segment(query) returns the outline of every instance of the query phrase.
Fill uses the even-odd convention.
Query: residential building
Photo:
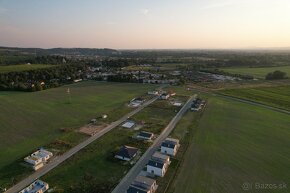
[[[120,159],[125,161],[129,161],[136,156],[139,150],[138,149],[134,147],[126,146],[124,144],[124,147],[123,145],[115,155],[115,158]]]
[[[162,142],[161,147],[161,153],[163,153],[168,155],[175,156],[178,150],[179,146],[180,146],[179,141],[178,139],[168,138],[167,138]]]
[[[137,136],[138,139],[147,140],[152,140],[154,136],[154,134],[149,132],[143,131],[141,131]]]
[[[42,149],[41,149],[37,151],[31,154],[31,155],[24,158],[24,161],[32,165],[33,169],[36,170],[42,167],[43,167],[44,163],[48,161],[53,155],[54,154],[46,150]]]
[[[163,93],[160,97],[160,99],[165,100],[166,100],[171,96],[169,94],[165,93]]]
[[[156,180],[146,177],[138,175],[132,183],[127,191],[127,193],[153,193],[157,190],[158,186],[156,182]]]
[[[161,153],[156,151],[152,156],[152,160],[164,163],[168,165],[170,165],[171,161],[170,163],[170,157],[168,155],[162,154]]]
[[[159,95],[159,92],[157,91],[148,91],[148,94],[151,95]]]
[[[135,126],[135,122],[133,121],[128,121],[130,120],[126,121],[126,122],[122,124],[122,127],[129,129],[131,129]]]
[[[37,180],[31,184],[27,187],[19,192],[20,193],[42,193],[46,192],[49,188],[49,185],[47,183],[40,180]]]
[[[148,164],[147,165],[147,172],[154,175],[162,177],[164,176],[167,170],[168,166],[167,164],[160,161],[153,160],[149,160]]]

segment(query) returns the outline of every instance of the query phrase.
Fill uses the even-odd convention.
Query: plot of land
[[[250,105],[219,98],[210,98],[207,108],[202,117],[189,147],[185,155],[185,159],[182,164],[181,169],[174,183],[168,192],[182,193],[180,192],[193,193],[199,192],[206,193],[223,193],[228,192],[243,193],[246,191],[241,187],[245,183],[251,183],[253,188],[250,192],[264,193],[269,192],[285,193],[289,192],[289,186],[285,189],[264,189],[254,190],[255,183],[276,184],[285,183],[289,185],[290,181],[290,175],[289,171],[290,165],[290,129],[289,131],[290,120],[289,115],[284,114],[258,107]]]
[[[43,146],[47,146],[63,151],[63,147],[69,148],[83,139],[84,135],[73,131],[67,133],[60,130],[60,128],[72,128],[77,129],[86,124],[93,118],[99,117],[104,114],[108,115],[107,121],[108,123],[117,119],[126,113],[133,110],[127,107],[126,103],[132,99],[145,93],[149,90],[156,88],[152,85],[131,84],[121,83],[108,83],[85,82],[33,93],[13,92],[0,92],[0,104],[1,108],[0,115],[0,155],[6,155],[0,157],[0,186],[6,184],[12,184],[12,178],[14,179],[26,169],[19,165],[22,159],[37,148]],[[71,102],[66,93],[67,88],[70,88],[71,94]]]
[[[245,67],[235,67],[225,68],[221,68],[221,70],[234,74],[251,75],[255,77],[256,78],[264,79],[267,74],[274,71],[279,70],[285,72],[290,76],[290,66],[282,66],[280,67],[257,67],[253,68]]]
[[[280,86],[276,87],[264,87],[244,89],[234,89],[221,91],[221,93],[232,96],[240,98],[254,101],[283,109],[290,110],[290,86]]]
[[[42,178],[52,186],[59,190],[64,190],[64,192],[109,192],[129,170],[132,166],[127,162],[121,161],[114,159],[114,153],[121,145],[127,145],[139,148],[143,152],[148,148],[150,144],[131,138],[140,131],[136,131],[122,128],[120,125],[119,127],[108,133],[99,140],[97,140],[68,160],[59,167],[56,168],[45,176]],[[144,121],[145,125],[144,130],[159,134],[166,126],[176,113],[175,113],[174,108],[162,109],[158,108],[159,104],[166,101],[156,101],[131,118],[134,120]]]
[[[57,65],[38,64],[34,64],[28,65],[29,64],[24,64],[22,65],[12,65],[4,66],[0,66],[0,73],[2,73],[16,72],[32,70],[47,68],[54,67]]]

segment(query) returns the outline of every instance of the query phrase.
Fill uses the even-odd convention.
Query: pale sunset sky
[[[35,47],[47,48],[58,47],[79,47],[129,49],[184,49],[249,48],[290,47],[290,0],[0,0],[0,46]]]

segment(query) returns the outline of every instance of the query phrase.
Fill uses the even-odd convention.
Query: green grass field
[[[255,78],[264,79],[265,79],[265,77],[268,73],[273,72],[277,70],[279,70],[287,73],[288,77],[290,76],[290,66],[282,66],[278,67],[259,67],[255,68],[243,67],[237,67],[221,68],[220,70],[234,74],[251,75],[255,77]]]
[[[200,121],[193,138],[185,155],[183,162],[176,178],[168,192],[171,193],[194,193],[198,192],[205,193],[225,193],[230,192],[241,193],[250,192],[265,193],[267,192],[272,193],[289,192],[289,189],[255,189],[255,183],[274,184],[285,183],[289,185],[290,181],[290,175],[289,171],[290,165],[290,129],[289,131],[290,120],[289,115],[284,114],[258,107],[250,105],[219,98],[210,98],[207,108]],[[243,183],[248,183],[252,184],[252,190],[247,191],[242,188]]]
[[[67,192],[92,192],[92,188],[96,192],[110,192],[112,189],[131,167],[128,162],[118,161],[113,157],[113,153],[122,145],[128,145],[139,148],[143,152],[149,147],[150,143],[145,143],[132,138],[135,135],[140,131],[125,129],[119,126],[118,128],[108,133],[100,139],[94,142],[71,158],[64,163],[59,167],[56,168],[45,176],[42,179],[49,183],[51,187],[55,187],[56,190]],[[159,134],[169,122],[175,114],[173,106],[161,109],[160,106],[166,106],[167,101],[156,101],[131,118],[132,119],[138,122],[145,121],[145,126],[141,129]]]
[[[233,89],[220,91],[221,93],[232,96],[240,98],[254,101],[283,109],[290,110],[290,86],[279,86],[277,87],[261,87],[257,88],[237,89]]]
[[[32,65],[23,64],[21,65],[12,65],[4,66],[0,66],[0,73],[2,73],[16,72],[32,70],[47,68],[54,67],[57,65],[38,64],[30,64]]]
[[[57,139],[64,140],[72,143],[72,145],[83,139],[83,135],[76,133],[62,133],[59,128],[78,128],[88,123],[91,119],[99,116],[103,114],[108,114],[107,122],[113,121],[133,109],[126,107],[126,103],[133,98],[146,93],[148,89],[151,89],[156,86],[139,84],[113,83],[83,82],[80,83],[34,93],[18,92],[0,92],[0,104],[1,108],[0,115],[0,155],[4,155],[0,157],[0,186],[5,183],[11,183],[10,175],[17,171],[20,175],[22,170],[28,170],[19,165],[23,158],[31,152],[42,146],[46,146]],[[70,88],[71,96],[71,103],[69,103],[69,99],[67,95],[67,88]]]

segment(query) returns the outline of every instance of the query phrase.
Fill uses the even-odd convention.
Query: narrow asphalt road
[[[146,165],[149,160],[155,151],[158,150],[163,140],[168,136],[169,136],[172,131],[175,127],[176,125],[182,117],[190,107],[191,101],[197,96],[195,95],[188,100],[182,108],[171,121],[159,136],[143,155],[138,161],[130,170],[126,175],[115,188],[112,192],[113,193],[125,193],[128,188],[132,182],[138,175]]]
[[[113,129],[129,118],[137,113],[156,100],[159,97],[155,97],[150,100],[146,102],[141,106],[124,116],[117,121],[113,122],[108,126],[104,129],[95,135],[89,138],[83,142],[74,147],[62,155],[58,157],[56,157],[52,160],[46,165],[45,166],[26,178],[15,185],[6,191],[5,193],[16,193],[20,191],[24,188],[29,185],[37,179],[44,175],[75,154],[88,145]]]

